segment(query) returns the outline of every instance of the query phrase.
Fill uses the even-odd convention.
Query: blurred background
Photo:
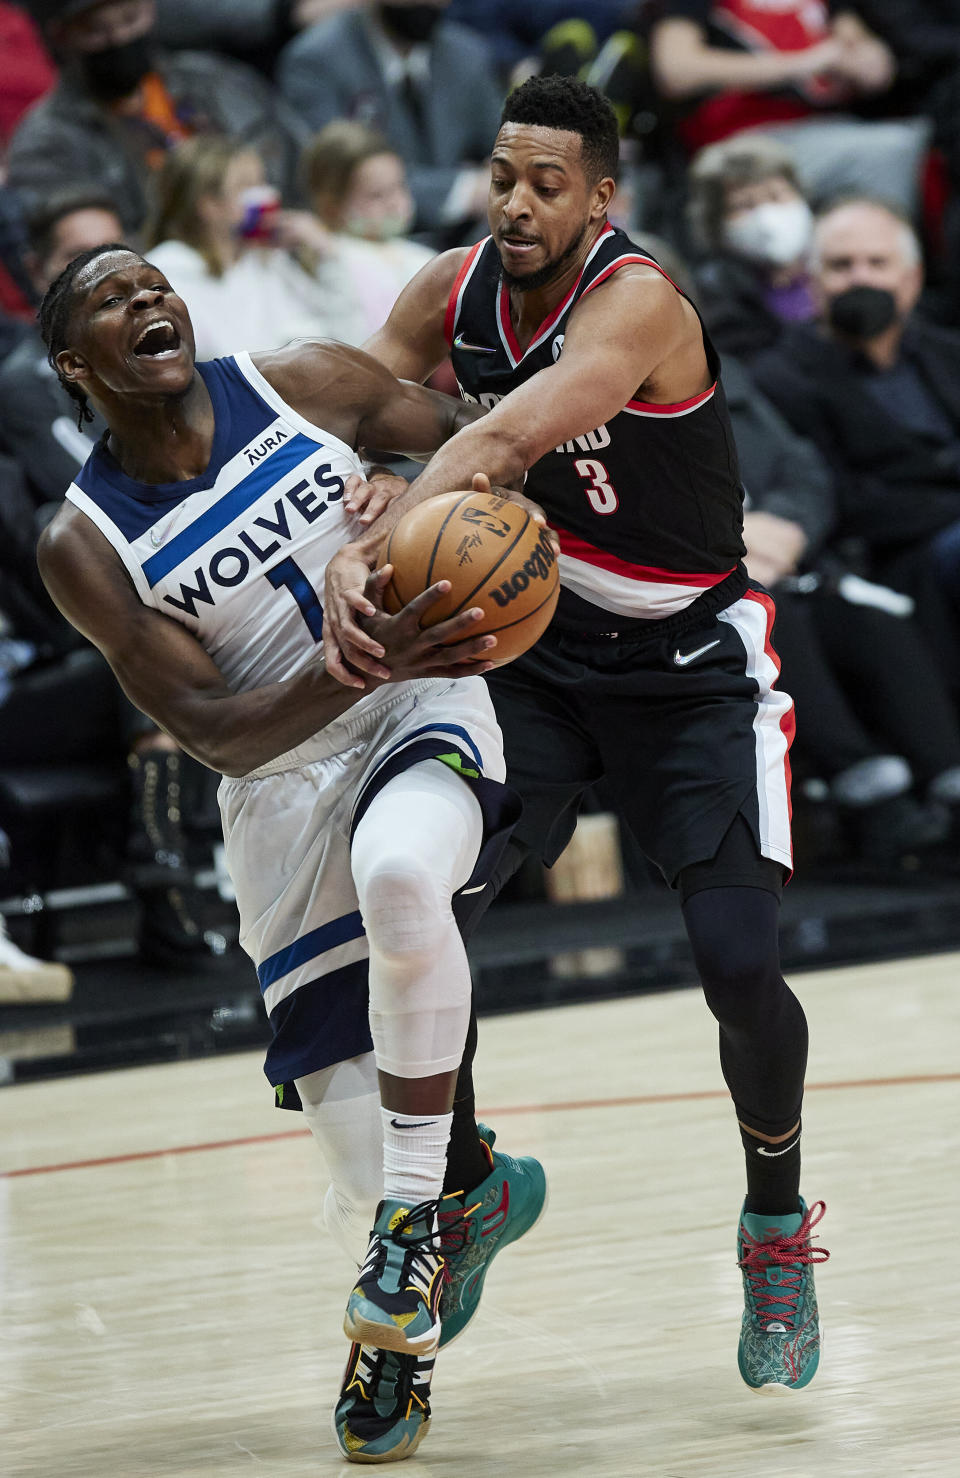
[[[217,781],[128,705],[103,661],[58,617],[36,575],[34,543],[103,427],[81,428],[47,363],[34,318],[42,292],[78,251],[119,240],[149,252],[188,303],[201,357],[268,348],[309,333],[362,344],[430,254],[484,235],[488,156],[506,91],[537,71],[579,75],[607,92],[621,121],[621,166],[613,219],[656,256],[697,306],[721,354],[746,487],[748,567],[776,595],[783,686],[797,699],[798,735],[793,751],[796,876],[784,896],[783,947],[786,970],[938,951],[960,945],[960,249],[960,6],[951,0],[856,0],[852,4],[751,0],[456,0],[358,5],[329,0],[0,0],[0,1082],[245,1049],[269,1038],[254,971],[236,944],[236,915],[218,844]],[[494,905],[470,952],[482,1011],[488,1013],[697,983],[676,901],[618,825],[598,789],[568,850],[550,873],[530,865]]]

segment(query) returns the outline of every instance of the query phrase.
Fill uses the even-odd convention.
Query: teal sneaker
[[[421,1359],[354,1343],[351,1348],[339,1397],[333,1416],[333,1427],[339,1449],[347,1461],[372,1464],[403,1460],[413,1455],[430,1428],[430,1387],[435,1357]]]
[[[440,1346],[448,1345],[461,1334],[477,1311],[486,1274],[495,1254],[530,1231],[543,1214],[546,1204],[546,1177],[542,1166],[534,1157],[515,1158],[493,1150],[496,1133],[482,1123],[477,1127],[490,1159],[491,1171],[484,1181],[464,1197],[445,1197],[450,1209],[440,1210],[441,1246],[446,1264],[440,1306],[441,1327]]]
[[[825,1249],[812,1246],[811,1231],[822,1219],[826,1207],[821,1200],[808,1209],[801,1198],[799,1213],[774,1220],[768,1215],[742,1213],[738,1233],[738,1264],[742,1270],[745,1302],[737,1360],[743,1380],[755,1391],[769,1386],[795,1390],[807,1386],[818,1369],[821,1342],[813,1266],[826,1261],[830,1254]]]
[[[351,1341],[422,1358],[434,1353],[440,1336],[439,1308],[444,1261],[438,1245],[440,1234],[437,1225],[438,1200],[425,1201],[411,1208],[390,1197],[379,1204],[367,1254],[347,1303],[343,1329]],[[463,1217],[462,1207],[458,1206],[457,1219]]]

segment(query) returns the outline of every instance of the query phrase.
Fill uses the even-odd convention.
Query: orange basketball
[[[451,591],[428,611],[423,624],[432,626],[476,605],[486,614],[470,631],[471,636],[495,632],[498,639],[489,659],[499,666],[512,660],[532,646],[544,632],[554,612],[559,594],[559,572],[553,547],[544,531],[518,503],[489,494],[458,491],[426,500],[403,515],[386,542],[379,563],[394,565],[392,578],[384,593],[384,609],[393,614],[432,584],[442,579],[451,581]]]

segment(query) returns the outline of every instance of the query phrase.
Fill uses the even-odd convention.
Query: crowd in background
[[[488,156],[506,91],[538,70],[579,74],[608,93],[622,126],[621,175],[613,219],[650,250],[697,305],[721,356],[746,490],[747,568],[778,597],[777,643],[800,719],[793,760],[801,792],[840,818],[831,846],[867,861],[950,854],[960,800],[960,10],[957,0],[519,0],[439,0],[361,5],[336,0],[0,0],[0,894],[52,882],[26,865],[29,800],[3,777],[95,761],[116,767],[126,820],[119,849],[142,898],[142,952],[160,960],[218,956],[224,941],[198,924],[186,866],[195,818],[210,815],[209,795],[188,758],[124,702],[102,662],[64,625],[39,583],[32,551],[37,536],[103,428],[80,419],[49,366],[34,318],[41,295],[75,254],[117,240],[146,251],[188,303],[202,359],[318,334],[360,345],[384,319],[400,290],[432,254],[483,235]],[[0,926],[0,970],[14,958]]]

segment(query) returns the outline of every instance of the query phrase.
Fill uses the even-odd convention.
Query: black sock
[[[799,1212],[799,1188],[801,1157],[800,1147],[801,1129],[799,1123],[796,1132],[780,1143],[772,1144],[759,1139],[741,1125],[741,1137],[745,1152],[747,1183],[745,1211],[752,1214],[766,1214],[791,1215]]]
[[[472,1007],[470,1021],[453,1102],[453,1118],[447,1154],[447,1165],[443,1187],[444,1193],[469,1192],[480,1184],[491,1173],[489,1156],[479,1136],[475,1115],[475,1096],[472,1075],[472,1064],[477,1045],[477,1025],[475,1011]]]

